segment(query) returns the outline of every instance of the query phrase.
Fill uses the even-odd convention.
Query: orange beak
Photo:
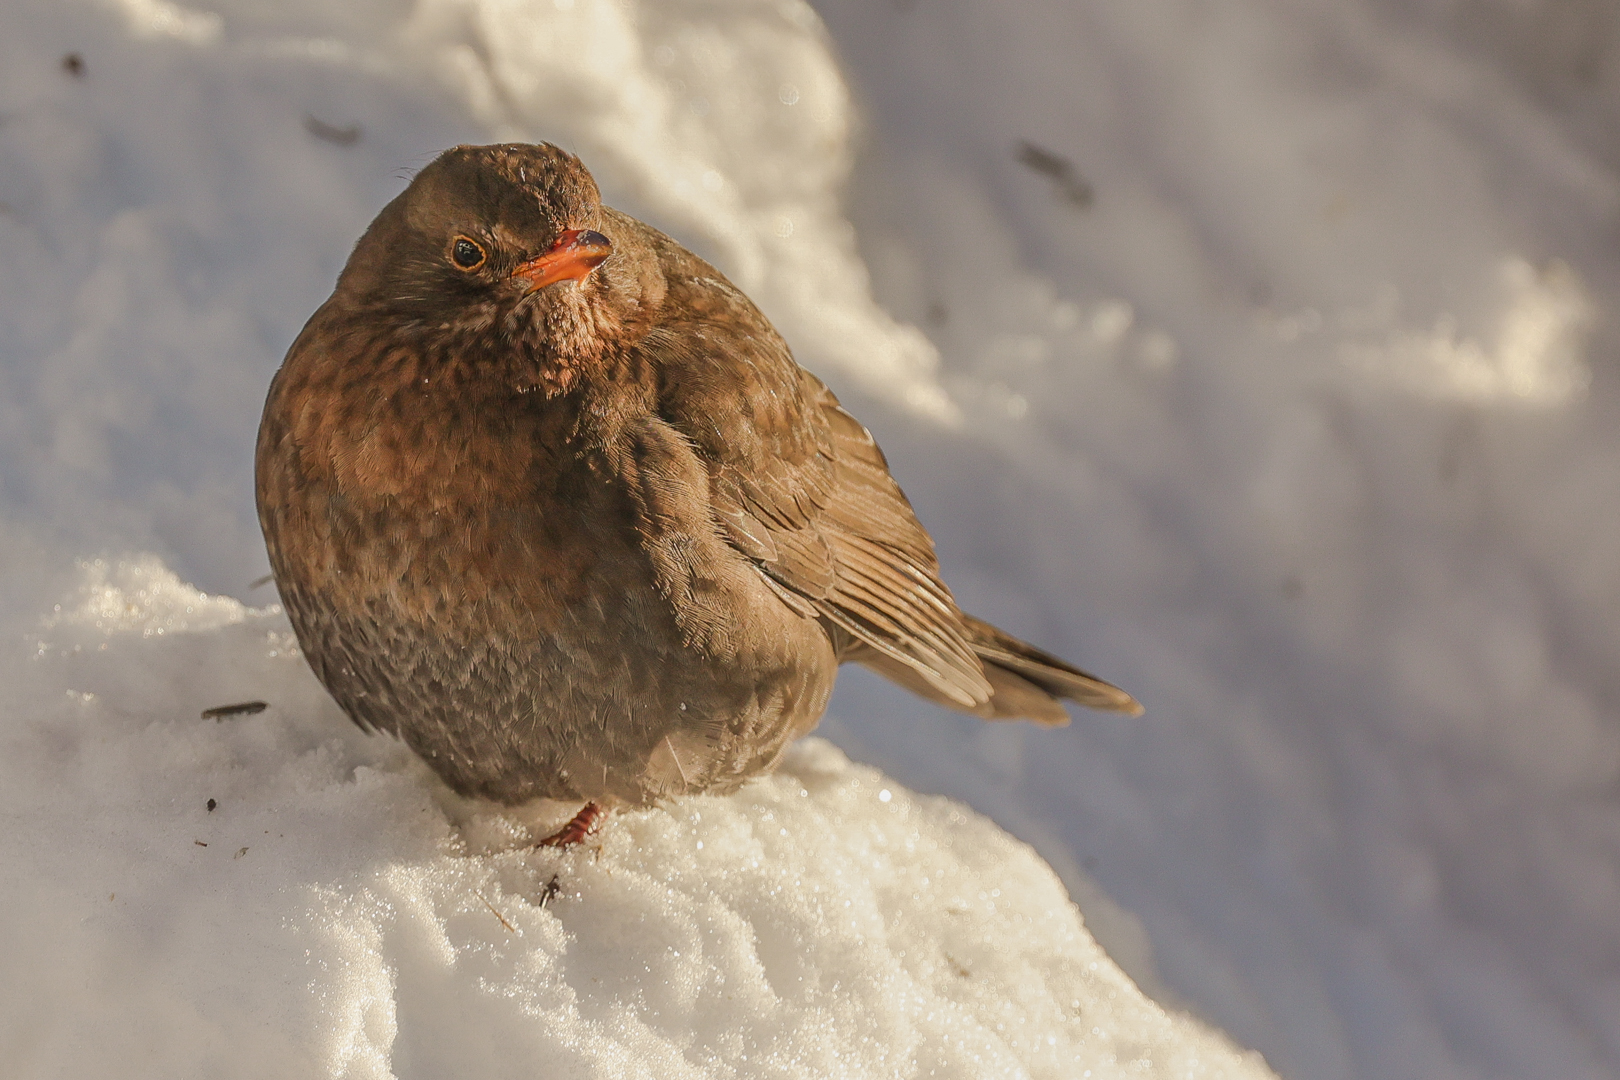
[[[511,277],[526,284],[525,295],[529,295],[547,286],[563,280],[581,281],[612,254],[612,244],[604,235],[590,230],[567,230],[560,234],[551,249],[544,254],[520,264],[513,270]]]

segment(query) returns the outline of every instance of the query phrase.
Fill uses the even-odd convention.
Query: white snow
[[[1614,384],[1620,17],[1606,0],[1250,0],[1116,4],[1080,0],[507,0],[15,1],[0,11],[0,978],[0,1058],[25,1075],[958,1076],[1265,1075],[1216,1036],[1141,999],[1086,934],[1163,1002],[1205,1015],[1288,1077],[1582,1078],[1620,1072],[1620,623],[1620,393]],[[1131,688],[1150,710],[1138,721],[1089,716],[1056,733],[946,715],[861,672],[847,672],[822,733],[896,781],[810,740],[774,778],[740,794],[617,819],[596,852],[530,853],[522,841],[570,808],[511,813],[456,802],[397,744],[353,730],[310,677],[258,577],[266,568],[251,504],[251,445],[266,382],[368,219],[444,146],[503,138],[551,138],[584,155],[612,203],[656,223],[720,264],[881,437],[966,606]],[[1063,177],[1019,163],[1025,141],[1073,164]],[[960,798],[1032,844],[1048,865],[971,811],[901,786]],[[199,710],[254,697],[271,708],[215,723]]]
[[[202,593],[150,558],[85,564],[78,590],[45,622],[27,655],[8,655],[4,677],[17,690],[0,743],[0,781],[8,811],[6,883],[0,1033],[9,1076],[386,1076],[838,1077],[1262,1077],[1270,1073],[1214,1034],[1147,1001],[1087,934],[1060,881],[1030,849],[978,815],[942,798],[917,796],[815,737],[796,745],[780,773],[729,798],[689,798],[668,809],[619,814],[586,846],[563,853],[529,846],[575,808],[539,805],[512,812],[457,800],[400,743],[365,736],[344,719],[307,671],[281,613]],[[277,703],[260,714],[199,722],[197,705],[256,694]]]

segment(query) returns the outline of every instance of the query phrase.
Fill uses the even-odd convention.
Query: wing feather
[[[727,286],[710,276],[684,282],[672,273],[670,289],[700,288],[704,295],[681,309],[702,312],[722,308],[725,318],[704,319],[701,328],[667,320],[644,338],[640,349],[661,371],[660,414],[688,438],[708,469],[714,518],[719,532],[779,589],[807,604],[824,621],[913,672],[942,695],[970,710],[987,702],[993,692],[953,597],[941,579],[934,549],[870,433],[842,407],[821,380],[799,367],[778,335],[751,305],[715,295]]]

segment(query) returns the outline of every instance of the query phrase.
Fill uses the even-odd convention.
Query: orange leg
[[[588,802],[575,817],[556,832],[538,842],[536,847],[568,847],[583,841],[593,830],[607,811],[593,802]]]

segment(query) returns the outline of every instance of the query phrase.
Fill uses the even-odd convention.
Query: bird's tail
[[[965,613],[962,617],[971,647],[984,666],[985,674],[993,689],[992,698],[974,712],[988,719],[1026,718],[1045,725],[1064,725],[1070,720],[1060,701],[1070,700],[1090,708],[1139,715],[1144,709],[1130,694],[1012,636],[990,624]]]
[[[992,692],[988,700],[973,708],[950,697],[913,668],[835,628],[831,630],[841,659],[860,663],[924,697],[957,710],[969,712],[987,719],[1028,719],[1047,726],[1064,726],[1070,719],[1061,702],[1068,699],[1090,708],[1139,715],[1143,707],[1126,692],[1014,637],[984,621],[962,613],[966,642],[980,661]]]

